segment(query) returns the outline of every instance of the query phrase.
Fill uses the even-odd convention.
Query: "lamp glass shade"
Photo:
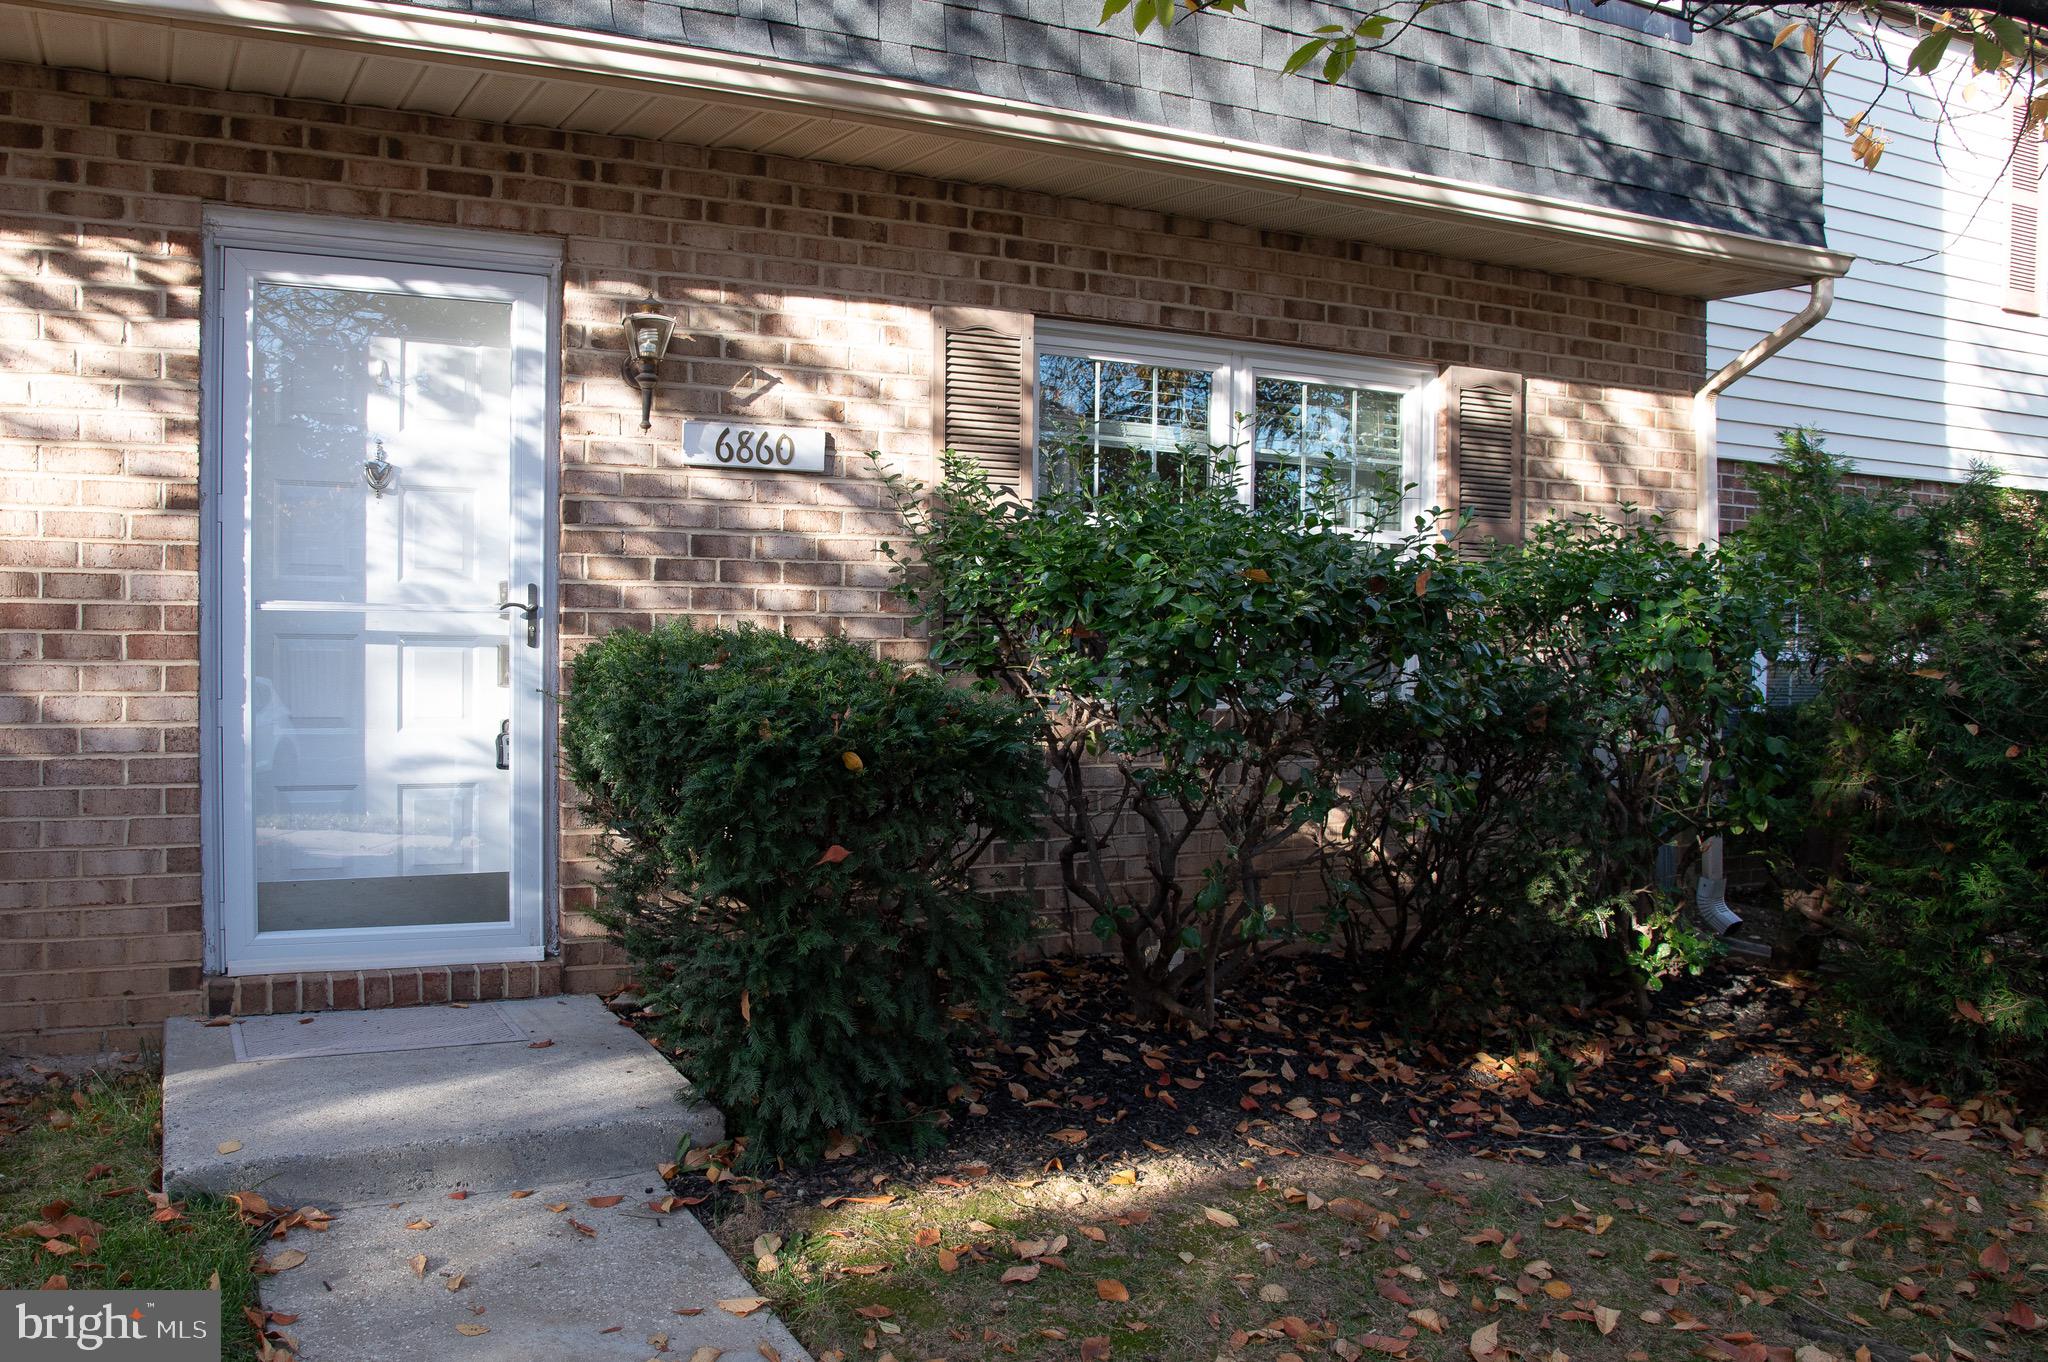
[[[635,357],[645,360],[659,360],[665,352],[673,333],[675,321],[654,310],[654,300],[650,298],[641,303],[640,309],[623,317],[623,324],[628,333]]]

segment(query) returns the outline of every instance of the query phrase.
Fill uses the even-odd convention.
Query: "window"
[[[1206,468],[1209,446],[1233,448],[1240,460],[1240,495],[1262,503],[1281,498],[1301,507],[1317,489],[1335,487],[1346,500],[1348,523],[1363,527],[1375,518],[1375,503],[1389,490],[1398,500],[1393,528],[1403,529],[1432,502],[1431,461],[1425,457],[1423,411],[1431,370],[1319,353],[1058,323],[1040,323],[1036,338],[1038,374],[1038,488],[1063,485],[1098,491],[1109,479],[1136,477],[1187,478]]]

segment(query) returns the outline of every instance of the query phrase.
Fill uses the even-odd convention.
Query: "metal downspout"
[[[1698,488],[1697,531],[1701,544],[1717,543],[1720,532],[1719,518],[1717,401],[1719,394],[1816,325],[1828,314],[1835,297],[1835,278],[1823,276],[1813,280],[1806,305],[1717,371],[1694,395],[1693,413]],[[1742,921],[1726,902],[1725,839],[1715,836],[1703,849],[1699,880],[1695,892],[1695,910],[1702,924],[1719,937],[1728,934]]]
[[[1828,314],[1835,297],[1835,277],[1825,276],[1812,280],[1806,305],[1713,374],[1694,395],[1693,410],[1697,480],[1699,491],[1696,526],[1699,542],[1709,544],[1718,541],[1719,529],[1717,399],[1720,393],[1816,325]]]

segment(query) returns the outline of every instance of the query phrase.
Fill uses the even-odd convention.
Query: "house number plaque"
[[[685,421],[683,429],[683,461],[686,465],[744,471],[819,473],[826,472],[826,437],[824,431],[740,423]]]

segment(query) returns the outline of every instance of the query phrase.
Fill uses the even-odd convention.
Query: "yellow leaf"
[[[1551,1280],[1544,1283],[1544,1292],[1552,1298],[1560,1300],[1568,1298],[1571,1294],[1571,1289],[1567,1282],[1559,1280]]]
[[[1417,575],[1414,591],[1418,598],[1425,596],[1433,573],[1433,569],[1424,569]]]
[[[750,1025],[751,1019],[750,992],[743,989],[739,1002],[739,1011],[744,1024]]]
[[[743,1297],[722,1299],[715,1302],[720,1309],[739,1317],[745,1317],[759,1310],[768,1303],[767,1298],[758,1296]]]
[[[1618,1325],[1620,1320],[1619,1310],[1595,1304],[1592,1311],[1598,1331],[1604,1336],[1611,1334]]]
[[[465,1336],[474,1337],[486,1334],[490,1331],[489,1326],[481,1323],[468,1322],[458,1323],[455,1327],[457,1332]]]
[[[1498,1323],[1488,1323],[1472,1333],[1469,1343],[1469,1351],[1473,1359],[1490,1359],[1499,1353]]]
[[[1240,1222],[1234,1215],[1216,1208],[1204,1206],[1202,1210],[1204,1216],[1210,1223],[1222,1228],[1231,1229],[1237,1228]]]
[[[864,768],[864,762],[857,752],[849,750],[842,753],[842,761],[847,770],[853,772],[861,772]]]
[[[1035,1281],[1041,1270],[1040,1265],[1035,1263],[1015,1265],[1006,1269],[1000,1278],[1003,1284],[1020,1284]]]
[[[238,1140],[221,1141],[217,1146],[217,1153],[223,1155],[235,1153],[243,1148],[242,1142]]]
[[[1130,1301],[1130,1293],[1122,1282],[1112,1279],[1098,1279],[1094,1285],[1099,1300],[1121,1303]]]
[[[943,1247],[937,1250],[937,1263],[943,1273],[952,1273],[958,1270],[959,1260],[957,1253]]]
[[[407,1223],[404,1228],[411,1231],[423,1231],[433,1229],[433,1221],[422,1218]]]
[[[1114,1172],[1109,1180],[1110,1185],[1117,1186],[1135,1186],[1139,1179],[1135,1170],[1126,1168]]]
[[[1777,32],[1772,45],[1774,49],[1782,46],[1791,38],[1806,26],[1803,21],[1795,20],[1786,24]]]
[[[279,1253],[274,1257],[265,1261],[264,1266],[268,1271],[279,1272],[298,1267],[307,1260],[307,1255],[304,1251],[296,1249],[288,1249]]]
[[[409,1263],[416,1277],[423,1278],[429,1262],[426,1254],[415,1254]]]
[[[1260,568],[1250,568],[1243,570],[1242,576],[1249,581],[1261,584],[1270,583],[1271,577],[1267,570]]]
[[[1442,1334],[1446,1326],[1445,1318],[1433,1308],[1419,1308],[1406,1313],[1410,1321],[1434,1334]]]
[[[723,1349],[707,1345],[697,1348],[691,1355],[688,1362],[718,1362],[719,1358],[723,1356]]]

